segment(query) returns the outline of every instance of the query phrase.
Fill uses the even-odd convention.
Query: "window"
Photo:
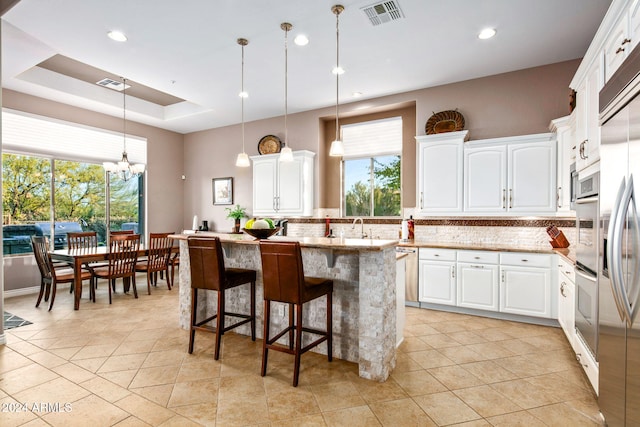
[[[401,161],[402,139],[402,117],[395,117],[388,119],[371,121],[341,126],[342,139],[345,149],[345,154],[343,158],[343,191],[344,197],[343,204],[345,216],[401,216]]]
[[[3,238],[5,255],[31,252],[30,235],[44,235],[50,238],[55,249],[66,246],[66,231],[97,231],[99,244],[106,243],[107,222],[110,230],[131,229],[143,234],[143,177],[126,181],[115,175],[107,177],[102,166],[101,161],[118,159],[122,152],[122,135],[51,120],[10,112],[3,112],[3,151],[2,155],[3,193]],[[127,151],[132,162],[146,162],[146,140],[127,136]]]

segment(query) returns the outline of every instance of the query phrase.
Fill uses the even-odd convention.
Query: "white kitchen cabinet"
[[[503,213],[534,214],[556,212],[556,145],[555,134],[547,133],[469,142],[464,150],[464,212],[485,213]]]
[[[499,311],[499,283],[498,279],[499,271],[499,254],[495,252],[465,251],[458,251],[457,274],[457,306],[484,310]]]
[[[551,255],[544,255],[524,253],[501,253],[500,277],[500,312],[538,317],[557,318],[557,295],[552,293],[551,270]]]
[[[253,170],[253,216],[311,216],[313,212],[313,204],[314,152],[302,150],[293,152],[293,162],[279,162],[279,154],[252,156]]]
[[[494,146],[492,147],[485,147],[465,148],[464,153],[464,208],[465,212],[490,213],[507,211],[507,184],[506,180],[507,154],[506,146]]]
[[[608,32],[602,48],[602,52],[604,59],[604,81],[607,82],[624,61],[632,50],[638,44],[640,35],[640,1],[636,0],[632,0],[622,12],[615,23]]]
[[[558,321],[561,326],[570,345],[576,352],[575,310],[575,276],[574,267],[562,258],[558,257]]]
[[[468,131],[460,131],[431,135],[420,136],[416,137],[417,149],[418,192],[417,196],[418,204],[418,212],[422,214],[433,214],[454,213],[462,211],[463,144],[468,137]]]
[[[551,131],[556,133],[557,147],[557,174],[556,181],[557,187],[556,192],[557,212],[568,213],[571,209],[571,191],[570,187],[571,173],[571,166],[576,160],[576,147],[574,139],[575,133],[575,112],[571,115],[552,120],[549,127]]]
[[[456,306],[456,250],[439,249],[419,248],[419,301],[424,302]]]
[[[603,85],[603,75],[602,71],[601,58],[596,58],[592,64],[584,80],[578,86],[576,90],[576,129],[575,134],[577,150],[576,169],[580,171],[593,164],[599,160],[600,133],[600,129],[598,121],[599,109],[599,92]]]

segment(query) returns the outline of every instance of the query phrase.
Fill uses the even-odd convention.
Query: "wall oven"
[[[599,185],[599,173],[594,173],[578,181],[576,197],[576,230],[577,234],[576,255],[576,332],[597,360],[598,342],[598,281],[597,276],[599,256],[599,199],[598,195]]]

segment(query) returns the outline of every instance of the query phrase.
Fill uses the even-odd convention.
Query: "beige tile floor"
[[[72,299],[66,287],[59,290],[53,311],[47,312],[46,307],[34,308],[35,295],[6,299],[4,309],[34,323],[7,331],[7,346],[0,346],[0,426],[183,426],[198,425],[215,426],[251,425],[270,426],[445,426],[582,426],[599,425],[597,402],[560,329],[414,308],[408,308],[404,340],[398,355],[396,369],[384,384],[358,378],[356,364],[335,360],[329,364],[324,356],[309,352],[303,356],[299,387],[290,386],[293,364],[292,356],[271,352],[268,376],[260,377],[261,341],[230,333],[224,336],[221,361],[213,361],[213,340],[211,334],[197,334],[194,355],[187,354],[188,333],[177,326],[178,289],[168,291],[162,281],[150,296],[141,291],[139,300],[119,292],[110,307],[104,284],[98,292],[96,305],[83,298],[80,311],[72,311]]]

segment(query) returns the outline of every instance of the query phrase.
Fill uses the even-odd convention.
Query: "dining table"
[[[80,301],[82,290],[82,268],[85,263],[104,261],[108,260],[110,252],[110,246],[99,246],[94,248],[64,249],[59,249],[50,251],[52,261],[59,261],[67,263],[74,268],[74,310],[79,310]],[[145,245],[141,243],[138,252],[138,257],[147,256],[149,250],[143,246]],[[179,246],[174,246],[171,253],[178,252]]]

